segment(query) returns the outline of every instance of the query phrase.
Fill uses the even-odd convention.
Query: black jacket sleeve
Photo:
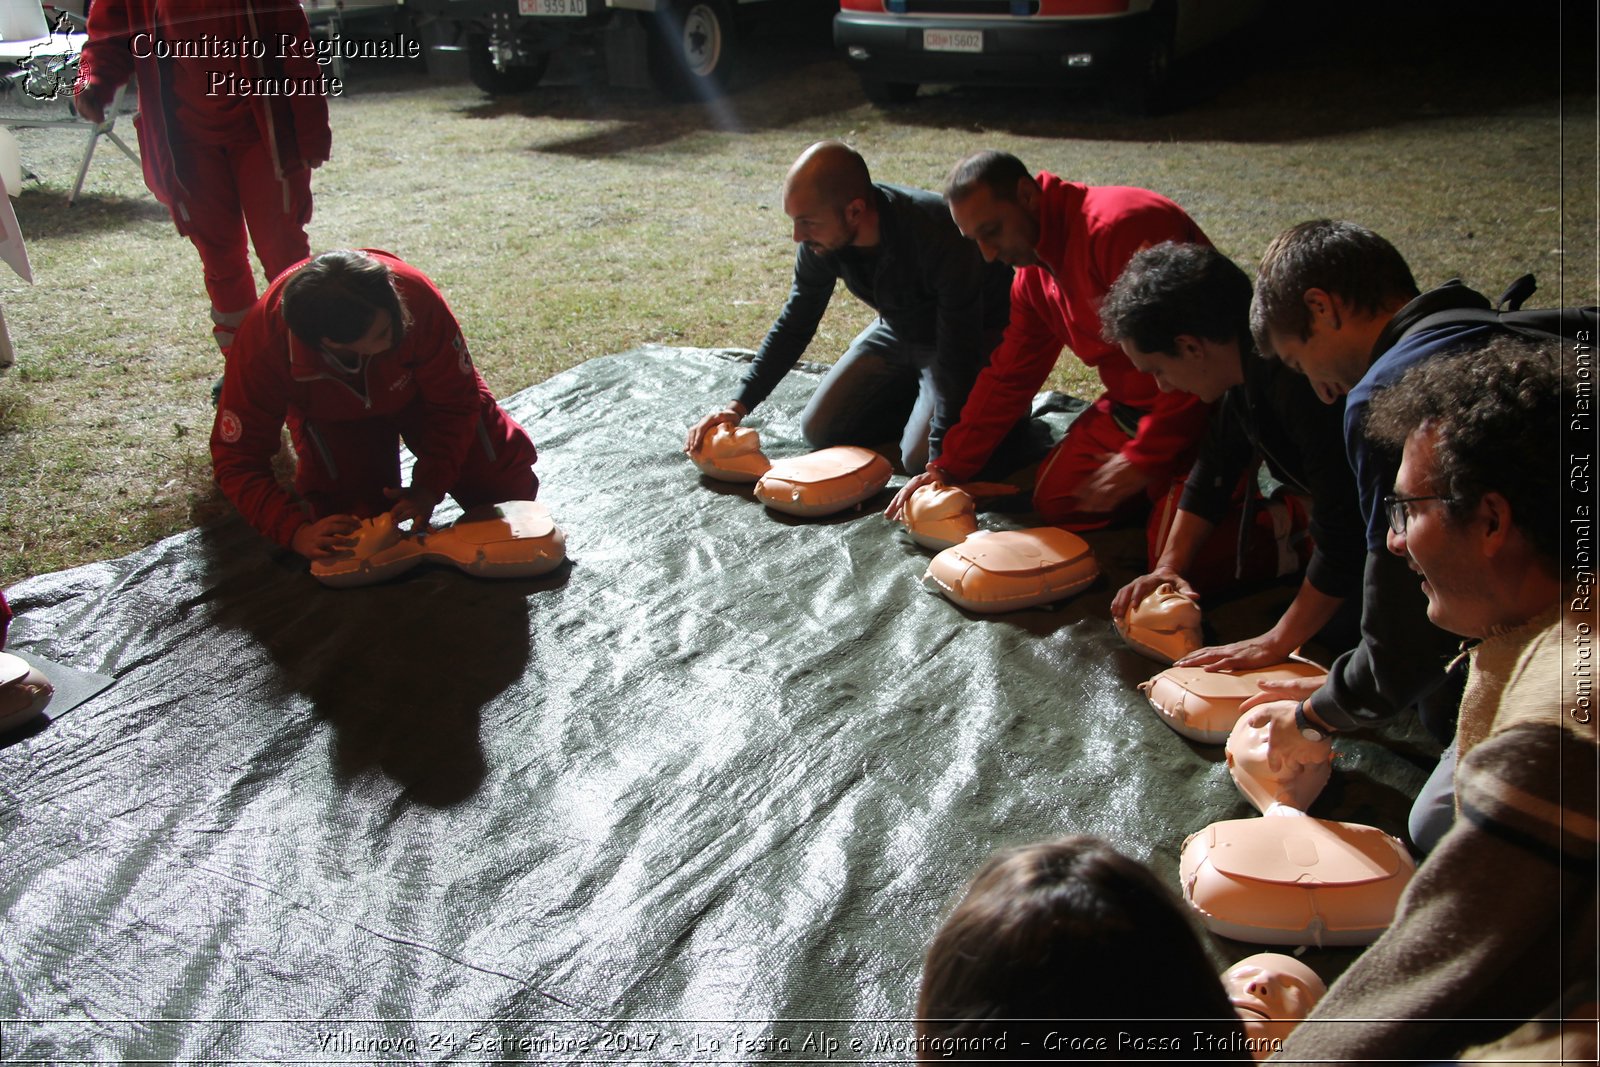
[[[838,278],[838,273],[824,258],[811,252],[802,245],[797,249],[794,278],[789,296],[777,319],[769,330],[752,364],[744,374],[736,400],[750,411],[760,404],[800,359],[812,339],[831,298]]]
[[[1446,669],[1459,650],[1460,638],[1436,627],[1426,616],[1427,600],[1420,587],[1420,581],[1401,558],[1386,551],[1367,555],[1359,645],[1336,660],[1324,685],[1310,698],[1314,715],[1336,731],[1384,724],[1437,689],[1446,680]]]

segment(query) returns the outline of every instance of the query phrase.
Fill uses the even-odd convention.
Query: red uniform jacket
[[[362,369],[350,378],[338,373],[317,350],[309,348],[289,331],[281,315],[281,293],[296,269],[286,271],[248,313],[230,350],[211,441],[214,474],[218,485],[247,521],[266,536],[286,547],[309,517],[275,478],[271,461],[279,449],[282,427],[400,415],[417,404],[426,418],[410,419],[406,444],[417,457],[411,484],[444,494],[454,486],[470,448],[477,439],[484,409],[498,406],[488,386],[473,366],[459,327],[441,293],[424,274],[389,253],[365,250],[390,268],[412,321],[400,346],[362,361]]]
[[[181,152],[174,151],[174,102],[170,95],[180,90],[170,64],[157,53],[175,47],[237,47],[241,41],[255,42],[263,54],[235,60],[242,77],[317,79],[324,73],[311,52],[309,29],[303,10],[294,2],[257,3],[252,0],[96,0],[90,7],[87,42],[82,51],[77,91],[108,107],[116,90],[132,76],[137,76],[140,111],[135,119],[145,180],[156,199],[171,209],[181,228],[188,217]],[[278,178],[327,161],[331,148],[327,101],[322,95],[251,96],[259,140],[270,147]],[[203,111],[211,105],[198,98],[189,103]],[[284,48],[284,34],[296,44]]]
[[[1173,456],[1192,449],[1205,431],[1210,406],[1185,393],[1162,394],[1151,376],[1137,371],[1118,347],[1102,339],[1098,306],[1129,260],[1139,249],[1166,241],[1211,244],[1199,227],[1173,201],[1144,189],[1067,183],[1046,172],[1040,172],[1038,265],[1017,269],[1012,282],[1010,320],[1002,342],[978,377],[956,425],[948,431],[937,466],[956,482],[973,478],[1011,427],[1025,415],[1065,346],[1098,373],[1110,401],[1145,413],[1121,454],[1136,467],[1149,472],[1170,465]]]

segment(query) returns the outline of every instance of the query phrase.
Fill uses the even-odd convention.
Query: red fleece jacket
[[[496,401],[472,362],[461,332],[442,294],[422,272],[386,252],[364,250],[390,267],[412,322],[399,346],[365,360],[353,376],[339,375],[321,354],[305,345],[288,330],[281,313],[281,293],[298,268],[287,270],[248,313],[231,348],[211,441],[215,479],[223,492],[252,526],[285,547],[309,517],[277,480],[271,465],[286,421],[331,422],[397,415],[416,404],[426,408],[425,429],[405,441],[417,458],[411,484],[444,494],[454,485],[478,432],[480,411]]]
[[[1151,376],[1137,371],[1118,347],[1102,339],[1098,306],[1129,260],[1139,249],[1166,241],[1211,244],[1208,238],[1177,204],[1158,194],[1142,189],[1066,182],[1040,171],[1038,265],[1017,269],[1012,282],[1010,321],[1003,340],[980,373],[956,424],[948,430],[937,466],[956,482],[973,479],[1010,428],[1030,411],[1030,404],[1065,347],[1098,373],[1110,401],[1144,412],[1137,432],[1121,451],[1130,463],[1143,470],[1158,471],[1176,455],[1192,448],[1205,431],[1210,406],[1185,393],[1162,394]]]

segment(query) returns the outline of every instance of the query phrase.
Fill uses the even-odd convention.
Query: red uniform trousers
[[[1201,596],[1211,596],[1229,589],[1262,584],[1305,570],[1314,547],[1309,531],[1309,513],[1299,497],[1282,490],[1269,499],[1259,494],[1253,469],[1235,494],[1228,511],[1200,547],[1183,575]],[[1153,571],[1164,549],[1184,488],[1184,481],[1174,482],[1165,498],[1154,507],[1147,524],[1148,567]],[[1240,528],[1245,519],[1245,487],[1252,496],[1249,507],[1250,526],[1241,545]]]
[[[1103,395],[1073,421],[1063,439],[1042,462],[1035,483],[1034,506],[1046,523],[1070,530],[1091,530],[1142,516],[1150,503],[1163,497],[1175,480],[1186,474],[1194,459],[1193,446],[1171,457],[1156,471],[1144,471],[1153,478],[1144,491],[1112,512],[1086,512],[1075,509],[1075,496],[1111,455],[1121,452],[1131,438],[1113,417],[1110,397]]]
[[[226,350],[234,331],[257,299],[257,288],[249,257],[247,231],[270,284],[280,273],[311,255],[305,228],[312,217],[311,170],[305,167],[279,181],[268,146],[260,141],[220,145],[186,140],[174,146],[182,155],[185,184],[190,194],[183,202],[184,210],[174,210],[174,220],[179,232],[190,239],[200,256],[219,343]]]
[[[398,414],[353,420],[304,420],[292,410],[287,419],[298,460],[295,485],[316,520],[339,513],[368,518],[390,510],[396,502],[384,496],[383,489],[400,487],[399,440],[425,439],[428,411],[417,403]],[[481,408],[475,438],[454,485],[443,488],[464,509],[511,500],[535,500],[539,483],[531,468],[537,457],[530,435],[496,403],[488,399]]]

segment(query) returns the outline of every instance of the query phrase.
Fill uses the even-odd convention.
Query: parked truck
[[[408,0],[407,6],[428,26],[431,49],[465,52],[469,77],[478,87],[491,94],[522,92],[535,86],[544,75],[553,54],[568,47],[603,51],[609,80],[615,85],[652,86],[676,98],[713,96],[725,87],[736,51],[738,31],[754,9],[784,0]]]

